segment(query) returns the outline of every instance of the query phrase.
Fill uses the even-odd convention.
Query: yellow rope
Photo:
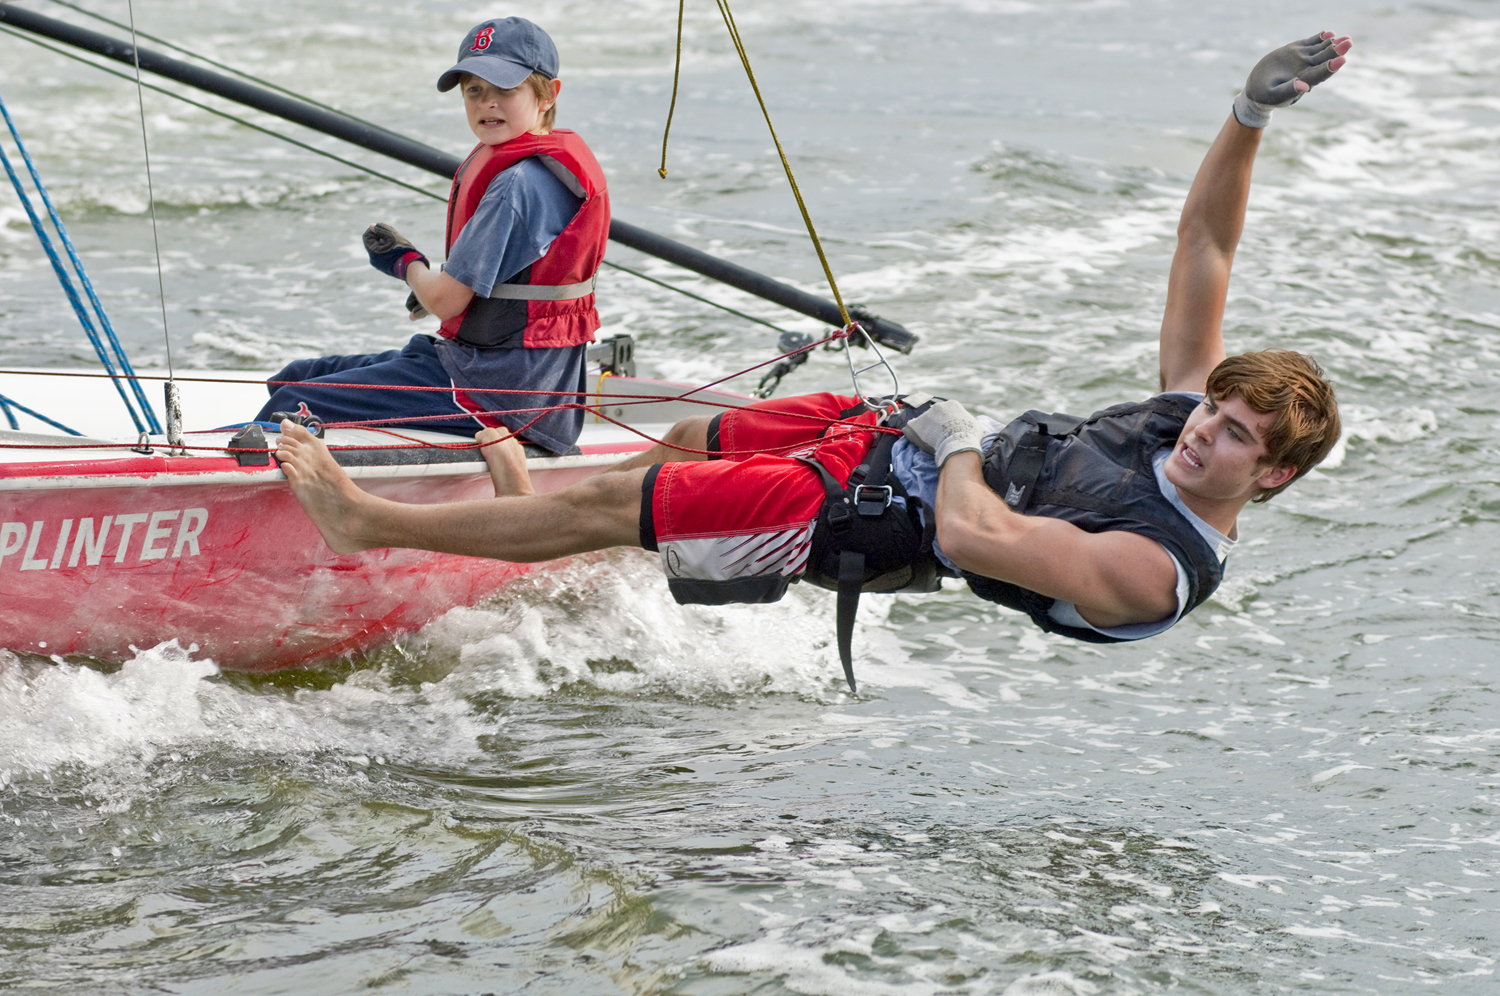
[[[672,95],[663,135],[661,164],[658,171],[661,178],[665,179],[668,174],[666,164],[668,137],[677,99],[680,74],[682,46],[683,23],[685,0],[679,0],[679,8],[676,53],[676,60],[674,66],[674,78]]]
[[[745,48],[727,0],[715,0],[720,11],[766,121],[791,188],[843,321],[843,327],[847,329],[854,323],[845,305],[813,222],[796,182],[787,157],[777,135],[754,74]],[[681,61],[683,21],[685,0],[679,0],[677,45],[672,98],[664,131],[661,164],[658,171],[663,180],[668,174],[666,163],[668,137],[678,92]]]
[[[818,256],[846,329],[852,325],[853,321],[844,303],[809,212],[794,178],[792,170],[775,130],[758,85],[727,0],[716,1],[766,121],[800,211]]]

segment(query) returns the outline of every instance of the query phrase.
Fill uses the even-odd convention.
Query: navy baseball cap
[[[460,45],[457,64],[442,75],[437,84],[439,92],[446,92],[457,85],[461,74],[469,73],[503,89],[518,87],[533,71],[555,79],[559,71],[559,57],[556,47],[546,32],[529,20],[519,17],[509,17],[483,22],[469,31]]]

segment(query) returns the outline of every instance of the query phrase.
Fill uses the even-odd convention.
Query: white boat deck
[[[82,438],[69,435],[18,411],[19,432],[0,419],[0,466],[59,464],[57,472],[0,477],[0,490],[42,486],[83,487],[99,485],[99,476],[80,469],[77,465],[96,461],[102,464],[138,458],[137,435],[112,382],[93,371],[15,370],[0,373],[0,394],[83,433]],[[609,464],[650,445],[650,438],[658,438],[679,418],[719,410],[687,401],[607,404],[609,393],[670,398],[691,390],[683,385],[640,379],[606,378],[595,381],[605,413],[630,425],[629,429],[595,416],[588,417],[578,444],[582,453],[564,456],[534,456],[528,461],[533,471],[572,470]],[[267,396],[263,371],[178,371],[187,457],[223,457],[231,432],[222,428],[242,424],[257,412]],[[367,466],[352,456],[341,458],[354,478],[411,478],[475,473],[481,457],[472,450],[449,450],[441,455],[413,448],[411,461],[398,458]],[[326,437],[331,446],[369,448],[425,444],[449,447],[464,441],[461,436],[421,429],[332,429]],[[279,468],[271,467],[218,472],[229,479],[281,478]],[[741,405],[750,399],[726,392],[706,391],[693,396],[716,404]],[[144,380],[143,388],[162,417],[162,380]],[[168,455],[165,437],[154,434],[148,442],[155,456]],[[194,480],[205,484],[215,472],[199,467],[190,472]],[[137,370],[141,377],[165,377],[165,370]]]

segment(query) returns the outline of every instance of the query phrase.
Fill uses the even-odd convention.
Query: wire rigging
[[[779,139],[757,82],[745,47],[727,0],[715,0],[718,6],[762,112],[786,174],[793,194],[837,305],[845,328],[854,323],[843,300],[810,214],[797,184],[785,152]]]
[[[846,335],[842,345],[855,393],[873,407],[889,404],[866,392],[860,381],[861,374],[882,368],[891,380],[890,399],[901,393],[898,375],[863,326],[853,320],[844,302],[822,244],[783,147],[777,135],[728,0],[715,0],[763,115],[798,207],[840,314]],[[675,102],[682,55],[682,24],[684,0],[680,1],[673,97],[664,130],[661,176],[666,177],[666,148]],[[861,343],[874,351],[875,361],[857,368],[852,353],[856,332]],[[767,383],[773,378],[779,383],[780,376],[774,370],[757,389],[757,393],[768,390]],[[792,368],[784,364],[779,370],[782,376]],[[787,357],[798,355],[794,349]]]
[[[134,62],[146,176],[148,184],[148,195],[159,290],[159,297],[168,365],[169,380],[172,372],[172,362],[171,345],[165,300],[164,281],[151,166],[147,133],[139,55],[133,12],[133,0],[127,0],[130,19],[130,30],[132,38],[132,57]]]

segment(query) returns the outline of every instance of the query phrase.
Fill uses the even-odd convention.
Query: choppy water
[[[1033,405],[1083,411],[1154,387],[1156,334],[1180,198],[1248,66],[1270,46],[1326,26],[1356,35],[1350,67],[1274,124],[1264,143],[1226,324],[1233,349],[1285,344],[1315,353],[1336,378],[1350,431],[1332,461],[1288,494],[1246,514],[1228,582],[1213,601],[1166,636],[1136,646],[1082,647],[1041,635],[964,593],[866,600],[859,638],[863,696],[841,691],[826,593],[800,590],[771,608],[674,606],[648,554],[611,552],[535,578],[482,608],[459,610],[361,665],[261,680],[223,674],[172,646],[147,649],[119,670],[0,656],[0,985],[72,992],[990,994],[1493,992],[1500,949],[1500,697],[1496,690],[1500,273],[1500,20],[1489,1],[1221,5],[987,0],[739,0],[738,19],[846,293],[924,336],[901,367],[908,380],[1002,416]],[[387,347],[408,333],[397,290],[363,263],[356,232],[380,217],[435,245],[442,213],[424,200],[152,96],[149,111],[176,360],[199,368],[265,366],[308,352]],[[818,271],[713,7],[690,4],[685,80],[666,183],[654,175],[670,79],[673,3],[505,5],[548,26],[564,54],[562,123],[584,132],[608,168],[617,214],[816,290]],[[468,146],[453,100],[430,90],[464,28],[498,9],[474,3],[139,2],[140,26],[457,152]],[[0,85],[138,362],[163,359],[132,89],[0,36]],[[651,372],[703,380],[768,357],[774,335],[609,270],[599,297],[610,331],[632,331]],[[76,365],[87,355],[9,191],[0,194],[0,339],[6,364]],[[613,257],[799,329],[812,326],[614,248]],[[831,354],[797,371],[787,391],[843,386]]]

